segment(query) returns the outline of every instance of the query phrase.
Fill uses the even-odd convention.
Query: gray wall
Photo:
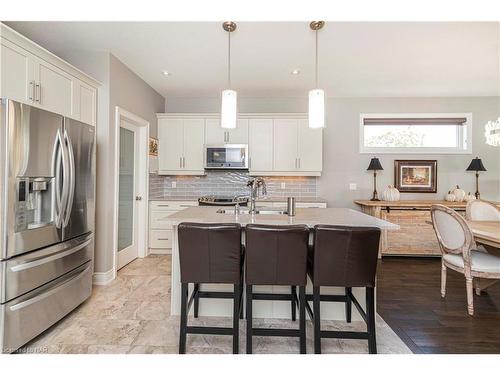
[[[500,149],[484,144],[484,124],[489,120],[496,119],[500,114],[500,97],[437,97],[435,98],[328,98],[326,108],[327,126],[324,132],[323,175],[317,179],[318,196],[325,198],[331,206],[344,207],[354,207],[353,200],[371,198],[373,175],[366,171],[370,158],[375,155],[359,154],[359,114],[365,112],[472,112],[473,120],[472,155],[416,155],[406,154],[378,155],[384,168],[378,178],[378,189],[381,193],[386,185],[393,184],[394,177],[393,166],[394,159],[436,159],[438,163],[438,192],[434,194],[402,194],[402,199],[442,199],[445,193],[457,184],[467,191],[474,192],[474,172],[464,172],[471,159],[476,156],[481,157],[487,170],[480,176],[480,189],[483,199],[500,200]],[[251,99],[241,98],[239,102],[239,112],[307,112],[307,100],[299,98],[291,99]],[[166,112],[219,112],[219,98],[166,98]],[[352,182],[357,184],[357,191],[350,191],[348,185]]]
[[[164,111],[165,99],[111,54],[103,52],[93,52],[77,50],[66,50],[58,55],[86,73],[101,81],[102,85],[98,91],[97,153],[96,222],[95,245],[95,272],[101,273],[111,271],[113,263],[113,229],[114,201],[113,176],[115,165],[115,107],[118,106],[150,122],[150,130],[151,136],[155,136],[157,127],[155,113]]]

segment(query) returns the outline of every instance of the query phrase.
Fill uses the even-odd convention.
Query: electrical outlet
[[[355,183],[350,183],[349,186],[349,190],[353,191],[356,190],[357,190],[357,184]]]
[[[281,189],[286,189],[286,183],[285,182],[281,182]]]
[[[172,181],[171,186],[171,187],[175,189],[176,187],[176,181]]]

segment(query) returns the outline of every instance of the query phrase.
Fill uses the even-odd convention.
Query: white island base
[[[373,226],[388,230],[399,229],[399,226],[354,210],[345,208],[312,208],[298,209],[296,217],[289,217],[285,215],[239,215],[217,214],[217,207],[191,207],[161,220],[173,225],[172,270],[171,299],[171,315],[180,315],[181,289],[177,226],[180,222],[218,223],[222,222],[238,223],[243,226],[250,223],[282,225],[291,224],[304,224],[312,227],[316,224],[324,224],[354,226]],[[274,318],[291,319],[291,301],[271,301],[253,300],[253,316],[257,318]],[[233,304],[232,299],[200,299],[199,316],[231,317],[233,313]],[[341,302],[321,302],[321,320],[345,320],[345,304]],[[291,293],[290,286],[254,286],[254,292],[269,293]],[[202,284],[200,289],[204,291],[218,291],[233,292],[233,285],[209,284]],[[352,292],[364,310],[366,305],[365,288],[353,288]],[[321,293],[342,295],[346,292],[344,288],[321,287]],[[353,305],[352,312],[352,321],[363,320]],[[309,280],[306,290],[306,294],[312,294],[312,286]],[[243,294],[243,309],[245,312],[245,298]],[[190,285],[190,296],[194,285]]]
[[[253,309],[252,313],[254,318],[272,318],[291,319],[291,301],[273,301],[253,300]],[[180,315],[181,303],[181,289],[179,257],[177,235],[177,226],[175,225],[173,229],[172,266],[171,309],[171,315]],[[224,317],[232,317],[233,313],[233,299],[227,299],[201,298],[199,305],[199,316]],[[341,320],[345,321],[345,304],[342,302],[321,302],[321,320]],[[291,293],[290,286],[254,286],[253,291],[256,293]],[[205,291],[214,291],[233,292],[233,284],[201,284],[200,290]],[[366,305],[365,296],[365,288],[352,288],[352,292],[361,305],[364,310]],[[325,287],[321,287],[321,294],[344,294],[345,288]],[[352,321],[363,320],[353,303],[352,312]],[[308,284],[306,290],[306,294],[312,294],[312,285],[308,277]],[[244,287],[242,308],[245,317],[245,289]],[[193,290],[193,284],[190,284],[189,291],[189,297]],[[193,315],[193,308],[191,308],[190,315]],[[312,309],[312,301],[309,302]],[[306,312],[306,318],[309,318]]]

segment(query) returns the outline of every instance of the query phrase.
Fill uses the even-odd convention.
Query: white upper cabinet
[[[227,129],[221,128],[219,119],[207,119],[205,126],[205,143],[209,145],[213,145],[226,143],[227,135]]]
[[[297,154],[298,160],[298,170],[304,172],[322,172],[322,141],[323,129],[310,129],[308,126],[308,121],[304,119],[299,120],[297,129],[298,133],[298,150]]]
[[[205,127],[205,143],[209,145],[230,143],[231,144],[248,144],[248,119],[237,119],[237,127],[234,129],[227,129],[221,128],[220,123],[220,119],[207,119]]]
[[[96,119],[96,113],[97,91],[95,88],[75,79],[74,83],[73,108],[74,116],[79,119],[83,122],[90,124],[95,125]]]
[[[261,119],[250,119],[249,142],[250,170],[251,175],[298,176],[320,176],[322,171],[322,129],[309,129],[307,119],[287,116],[287,118]]]
[[[1,72],[0,70],[1,78],[0,97],[5,98],[10,98],[17,101],[23,102],[32,101],[34,93],[34,78],[33,57],[30,53],[7,40],[2,39],[0,56]]]
[[[159,174],[164,174],[164,171],[182,171],[183,142],[184,144],[183,119],[158,119],[158,152]]]
[[[183,131],[184,133],[184,140],[183,169],[193,174],[205,174],[204,169],[204,147],[205,131],[204,127],[205,123],[205,119],[185,119]]]
[[[35,101],[45,109],[61,114],[65,116],[75,117],[73,111],[73,77],[55,66],[37,58],[35,65]]]
[[[51,111],[92,125],[96,125],[97,103],[97,87],[101,84],[85,74],[6,26],[0,22],[1,36],[1,77],[0,96]]]
[[[251,174],[253,173],[257,174],[260,172],[273,170],[273,119],[249,119],[249,168]]]
[[[159,115],[158,122],[158,174],[163,175],[201,175],[205,174],[204,167],[204,159],[205,123],[205,119],[189,118],[166,118]]]
[[[292,172],[298,170],[298,157],[297,153],[298,149],[298,131],[297,133],[298,120],[294,119],[276,119],[274,122],[274,171],[279,172],[279,171]]]

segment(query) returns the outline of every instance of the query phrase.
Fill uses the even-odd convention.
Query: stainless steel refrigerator
[[[13,352],[62,318],[90,296],[92,285],[94,242],[95,182],[95,127],[56,114],[10,100],[2,99],[0,109],[1,126],[0,131],[0,348],[2,352]]]

